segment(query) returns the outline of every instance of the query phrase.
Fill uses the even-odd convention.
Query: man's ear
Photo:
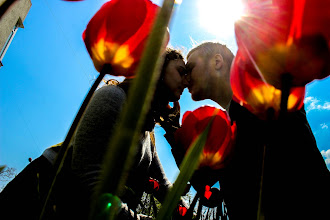
[[[215,54],[214,58],[215,60],[215,69],[219,70],[223,66],[224,62],[223,58],[221,54]]]

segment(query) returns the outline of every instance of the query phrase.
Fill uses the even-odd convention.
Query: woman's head
[[[178,101],[185,87],[187,86],[184,77],[186,73],[185,62],[184,64],[184,59],[180,51],[171,48],[167,48],[165,54],[165,58],[163,66],[161,72],[159,84],[157,90],[164,98],[166,97],[169,99],[166,101]]]

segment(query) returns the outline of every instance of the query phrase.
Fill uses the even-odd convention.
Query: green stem
[[[263,204],[263,184],[264,180],[265,164],[266,150],[266,146],[265,144],[263,150],[262,163],[261,172],[260,183],[259,194],[258,209],[257,216],[257,220],[261,220],[264,219],[264,215]]]
[[[101,81],[104,77],[106,74],[111,72],[111,66],[112,65],[108,64],[103,67],[103,68],[97,79],[95,81],[85,98],[74,120],[58,153],[56,159],[54,163],[54,170],[56,170],[56,173],[54,177],[50,188],[43,206],[39,219],[43,219],[44,214],[49,202],[50,197],[57,179],[57,177],[60,172],[62,168],[69,149],[70,143],[74,133],[85,110],[94,93]]]
[[[205,129],[196,139],[191,145],[188,150],[180,166],[180,173],[168,194],[166,196],[163,204],[158,214],[157,220],[164,220],[169,219],[175,208],[185,188],[188,181],[189,181],[199,164],[199,159],[207,139],[208,134],[212,123],[213,123],[214,118],[213,116]]]
[[[288,102],[288,98],[290,94],[290,91],[292,83],[292,76],[288,73],[286,73],[281,76],[281,95],[280,112],[280,117],[282,117],[286,115],[287,114]]]
[[[152,194],[149,194],[149,211],[148,216],[152,215],[151,214],[152,204]]]
[[[174,0],[165,0],[161,9],[158,14],[153,28],[148,40],[134,80],[128,92],[127,99],[120,114],[119,119],[113,134],[107,145],[107,149],[102,166],[102,172],[100,178],[100,182],[96,189],[91,210],[91,216],[92,220],[97,215],[99,203],[98,198],[103,194],[109,192],[115,195],[120,195],[133,161],[139,139],[141,135],[141,131],[154,93],[156,84],[160,74],[160,68],[163,62],[162,49],[167,28],[172,12],[174,4]]]
[[[152,194],[152,202],[154,214],[155,217],[157,217],[158,210],[157,209],[156,202],[154,197]]]
[[[187,212],[185,216],[185,219],[192,219],[193,217],[193,212],[199,197],[201,196],[199,195],[198,191],[195,195],[195,196],[191,204],[190,205],[189,210],[188,208]]]
[[[200,198],[197,212],[196,220],[197,218],[199,220],[200,218],[201,213],[202,211],[202,207],[201,200]]]

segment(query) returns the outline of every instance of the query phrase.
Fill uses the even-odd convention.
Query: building
[[[32,5],[31,0],[16,0],[11,7],[9,7],[7,11],[5,13],[0,20],[0,67],[3,66],[2,61],[4,56],[18,29],[19,28],[24,28],[24,27],[23,23]],[[1,5],[7,0],[0,0],[0,5]]]

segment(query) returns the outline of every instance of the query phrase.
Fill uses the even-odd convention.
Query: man
[[[306,118],[306,114],[304,108],[296,112],[288,113],[285,118],[274,121],[264,121],[259,119],[247,110],[231,99],[233,94],[230,84],[230,69],[234,56],[226,46],[218,43],[206,42],[192,49],[187,56],[187,77],[189,91],[195,101],[206,99],[212,99],[229,112],[232,121],[236,121],[237,133],[233,157],[229,166],[225,168],[219,178],[221,187],[224,193],[224,197],[230,219],[256,219],[260,216],[267,219],[295,219],[312,217],[310,219],[326,219],[327,209],[330,205],[328,200],[329,196],[330,176],[323,159],[316,145],[315,139]]]
[[[218,43],[208,42],[198,46],[190,51],[187,56],[187,63],[186,67],[188,72],[187,79],[189,83],[188,87],[189,91],[192,95],[192,99],[196,101],[206,99],[210,99],[216,102],[228,111],[230,103],[232,96],[232,91],[230,85],[229,76],[231,64],[234,57],[233,53],[225,46]]]

